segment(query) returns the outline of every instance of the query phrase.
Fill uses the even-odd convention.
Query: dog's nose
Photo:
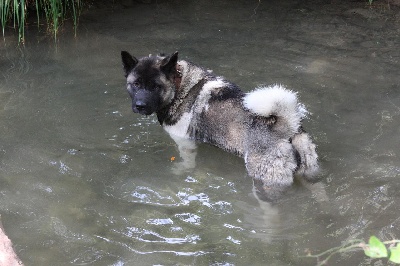
[[[140,111],[144,110],[147,106],[145,102],[141,101],[137,101],[135,104],[136,109],[139,111]]]

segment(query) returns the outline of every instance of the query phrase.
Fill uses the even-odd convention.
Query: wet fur
[[[195,158],[194,144],[188,144],[187,140],[208,143],[234,153],[244,158],[248,174],[253,178],[256,191],[264,197],[270,200],[274,200],[287,188],[293,183],[293,174],[299,174],[312,181],[318,170],[318,162],[314,144],[309,136],[301,127],[301,122],[307,112],[297,99],[297,94],[279,85],[257,88],[254,92],[244,93],[234,84],[221,77],[215,76],[208,71],[198,66],[183,60],[178,61],[178,53],[167,56],[151,56],[142,58],[138,60],[127,52],[121,52],[127,83],[127,89],[132,100],[132,112],[148,115],[156,112],[159,122],[178,144],[186,168],[194,167],[194,162],[189,162]]]

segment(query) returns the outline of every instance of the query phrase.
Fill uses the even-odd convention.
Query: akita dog
[[[280,85],[260,87],[249,93],[245,93],[234,84],[219,76],[215,75],[203,68],[184,60],[178,60],[178,51],[169,56],[161,55],[144,57],[138,60],[127,52],[122,50],[121,55],[127,83],[127,89],[132,101],[132,111],[144,115],[156,114],[159,122],[177,143],[183,160],[181,165],[185,170],[195,167],[195,142],[203,142],[211,144],[243,157],[248,174],[253,178],[256,191],[258,195],[267,200],[275,200],[284,190],[292,185],[294,173],[304,177],[309,181],[313,181],[319,168],[317,158],[316,147],[307,133],[302,128],[301,123],[307,112],[303,104],[299,103],[296,93]]]

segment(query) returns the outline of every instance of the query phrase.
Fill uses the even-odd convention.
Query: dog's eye
[[[131,84],[135,87],[139,87],[140,85],[141,84],[137,81],[136,81]]]

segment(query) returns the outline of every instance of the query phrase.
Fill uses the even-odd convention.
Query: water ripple
[[[142,229],[135,227],[128,227],[122,232],[118,232],[125,236],[131,238],[138,240],[142,242],[155,243],[180,244],[189,243],[195,244],[200,240],[200,236],[199,235],[191,234],[187,235],[184,237],[178,238],[180,237],[167,237],[163,236],[160,234],[150,230],[146,229]]]
[[[168,205],[166,206],[177,205],[171,196],[164,196],[160,193],[154,190],[147,187],[141,186],[139,186],[135,188],[135,190],[130,194],[133,198],[132,202],[148,203],[158,205]]]
[[[201,217],[195,214],[189,213],[183,213],[179,214],[175,214],[175,218],[176,217],[181,220],[188,223],[196,225],[200,225],[201,221]]]
[[[166,218],[164,219],[150,219],[146,221],[148,224],[157,225],[166,225],[173,224],[173,222],[170,218]]]

